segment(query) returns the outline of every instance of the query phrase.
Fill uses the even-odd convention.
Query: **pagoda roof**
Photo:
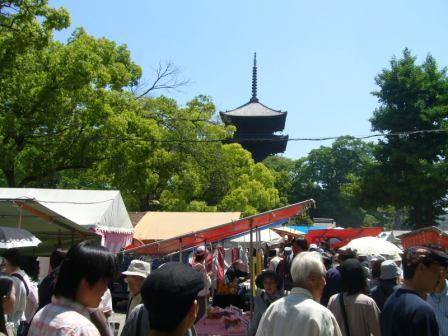
[[[221,112],[219,113],[222,115],[238,117],[269,117],[282,116],[288,113],[285,111],[276,110],[272,109],[257,101],[249,101],[249,102],[235,109],[227,111]]]

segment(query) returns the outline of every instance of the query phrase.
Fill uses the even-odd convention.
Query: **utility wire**
[[[420,130],[396,132],[384,133],[377,133],[360,136],[349,136],[351,135],[321,137],[293,138],[289,138],[283,135],[274,135],[274,137],[259,137],[237,138],[209,139],[178,139],[160,140],[151,138],[139,137],[98,137],[97,139],[105,140],[130,141],[142,141],[154,143],[211,143],[228,142],[232,143],[249,142],[280,142],[289,141],[287,142],[296,141],[321,141],[334,140],[343,137],[349,137],[354,140],[359,140],[382,137],[400,137],[419,134],[444,133],[448,133],[448,129],[432,129],[430,130]]]

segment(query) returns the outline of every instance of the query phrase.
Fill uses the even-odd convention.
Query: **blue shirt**
[[[439,327],[439,336],[448,336],[448,281],[445,281],[445,285],[443,289],[440,293],[433,293],[427,296],[427,301],[434,309]]]
[[[385,304],[381,313],[380,320],[382,336],[439,336],[439,330],[434,311],[432,307],[415,292],[408,289],[400,288],[390,295]]]

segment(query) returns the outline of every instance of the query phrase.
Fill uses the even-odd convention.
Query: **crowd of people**
[[[271,335],[342,335],[353,336],[448,335],[448,315],[445,310],[448,305],[448,256],[437,246],[417,246],[405,250],[400,261],[386,260],[379,255],[369,260],[353,251],[333,251],[308,244],[304,238],[293,239],[289,246],[281,246],[269,260],[266,268],[256,279],[256,285],[260,289],[254,300],[254,310],[248,335],[266,336]],[[109,301],[108,284],[117,276],[119,268],[116,255],[93,243],[83,242],[74,246],[67,252],[56,250],[51,257],[51,271],[38,287],[21,268],[19,250],[11,249],[4,252],[0,282],[0,335],[60,336],[65,335],[111,336],[106,314],[111,310],[105,302]],[[196,250],[191,265],[168,261],[152,271],[150,263],[140,260],[132,260],[124,274],[130,290],[126,319],[121,336],[196,335],[195,323],[205,315],[211,280],[204,264],[205,248],[201,247]],[[241,260],[237,260],[226,276],[247,278]]]
[[[386,260],[381,256],[370,256],[370,260],[350,250],[336,252],[313,244],[309,246],[305,239],[299,238],[291,242],[291,249],[281,246],[265,270],[258,278],[257,286],[264,290],[256,297],[250,335],[343,335],[351,336],[378,335],[389,336],[420,335],[443,336],[448,335],[448,311],[448,257],[439,246],[418,246],[406,249],[399,260]],[[272,281],[263,285],[268,277]]]

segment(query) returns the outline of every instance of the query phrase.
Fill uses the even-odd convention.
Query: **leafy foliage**
[[[388,136],[389,133],[407,131],[447,129],[448,105],[448,84],[445,69],[440,70],[433,56],[428,56],[422,65],[417,65],[414,58],[406,48],[401,59],[392,58],[389,69],[385,69],[375,78],[380,90],[374,93],[378,98],[380,105],[375,111],[371,121],[373,129],[386,133],[385,139],[380,141],[374,153],[376,161],[371,164],[363,175],[361,187],[358,191],[358,198],[368,206],[391,205],[399,209],[405,208],[409,209],[409,222],[412,227],[417,228],[434,225],[439,215],[443,213],[448,188],[446,155],[448,138],[446,132],[420,133],[398,136]]]
[[[356,177],[362,173],[364,168],[373,158],[372,153],[373,145],[350,137],[340,137],[329,147],[321,147],[310,152],[308,156],[297,160],[294,169],[290,201],[297,201],[310,198],[314,199],[317,205],[316,209],[311,210],[311,214],[315,217],[328,218],[334,218],[339,225],[347,227],[358,227],[363,225],[366,212],[361,208],[353,204],[350,190]]]
[[[97,39],[89,35],[80,27],[65,44],[53,40],[52,31],[69,26],[69,16],[65,10],[49,8],[46,1],[24,0],[20,1],[0,2],[0,127],[0,185],[12,187],[43,187],[120,189],[130,210],[159,210],[202,211],[231,210],[251,214],[278,206],[279,199],[272,174],[264,165],[254,163],[249,153],[236,144],[228,145],[209,140],[230,138],[235,130],[216,121],[215,108],[210,98],[202,96],[193,99],[184,107],[179,107],[175,101],[164,96],[152,98],[142,94],[135,96],[130,89],[140,85],[141,68],[132,61],[127,47],[104,38]],[[168,79],[163,71],[155,81],[156,89]]]

